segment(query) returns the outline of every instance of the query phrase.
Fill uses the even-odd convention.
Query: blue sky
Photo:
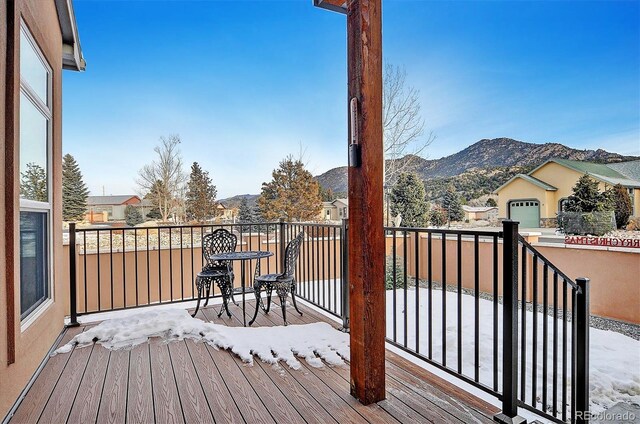
[[[120,194],[136,192],[136,172],[153,158],[153,149],[161,135],[180,134],[185,164],[198,161],[211,175],[221,198],[242,193],[259,193],[261,183],[268,180],[281,158],[304,150],[308,169],[316,175],[346,163],[346,25],[344,16],[312,7],[311,0],[217,1],[109,1],[75,0],[75,8],[87,69],[84,73],[65,72],[63,111],[64,152],[76,156],[92,194]],[[408,83],[419,88],[426,128],[438,137],[425,154],[433,159],[454,153],[483,138],[508,137],[530,142],[558,142],[580,149],[602,149],[640,156],[640,1],[416,1],[384,0],[383,45],[385,62],[406,67]]]

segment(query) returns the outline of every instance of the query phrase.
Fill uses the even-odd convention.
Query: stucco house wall
[[[30,0],[0,0],[0,78],[2,85],[0,92],[0,144],[4,147],[0,156],[0,190],[4,194],[0,198],[0,262],[0,373],[0,418],[5,416],[51,347],[63,328],[64,322],[64,291],[62,241],[62,89],[63,42],[58,12],[54,1]],[[51,106],[52,113],[51,126],[51,210],[50,233],[52,255],[50,261],[51,273],[50,300],[42,304],[38,312],[34,312],[27,321],[20,321],[20,203],[19,197],[20,131],[20,35],[21,21],[25,25],[52,69]],[[8,292],[13,292],[13,303],[9,297]]]
[[[498,196],[498,216],[505,219],[509,217],[508,204],[509,200],[536,200],[540,202],[540,215],[541,219],[549,217],[550,212],[555,218],[555,210],[548,204],[554,202],[554,195],[549,196],[546,190],[536,185],[521,179],[515,179],[500,191]],[[549,211],[553,209],[553,212]]]

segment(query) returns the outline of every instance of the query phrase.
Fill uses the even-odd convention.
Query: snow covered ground
[[[296,357],[304,358],[309,365],[316,367],[323,367],[323,361],[331,365],[344,365],[349,356],[349,335],[334,329],[331,325],[321,322],[311,324],[268,327],[230,327],[206,322],[191,317],[185,309],[156,309],[107,320],[74,337],[70,342],[56,350],[56,353],[67,353],[76,345],[80,347],[91,345],[94,341],[109,349],[126,349],[146,342],[150,337],[160,337],[169,341],[173,340],[192,339],[205,342],[217,348],[229,349],[244,361],[251,364],[254,356],[266,363],[275,364],[282,360],[292,369],[300,369],[301,365]]]
[[[590,328],[590,395],[591,411],[595,413],[603,411],[621,401],[640,405],[640,342],[618,333]],[[407,302],[405,307],[403,289],[396,292],[396,341],[404,345],[404,317],[407,310],[407,336],[406,345],[411,349],[426,355],[428,351],[428,289],[419,288],[418,299],[419,343],[416,345],[416,290],[411,288],[407,290]],[[479,381],[489,387],[493,387],[493,302],[479,299]],[[462,295],[462,356],[463,374],[474,378],[474,354],[475,346],[474,331],[475,297],[467,295]],[[552,364],[553,318],[538,312],[537,377],[536,381],[537,389],[538,407],[542,406],[541,401],[543,372],[542,367],[543,348],[542,343],[543,323],[545,316],[548,320],[548,403],[551,403],[552,383]],[[446,354],[447,366],[456,369],[457,365],[457,293],[446,292]],[[442,354],[442,291],[433,289],[432,296],[433,309],[432,314],[432,350],[434,360],[441,362]],[[533,312],[529,311],[527,315],[527,351],[526,399],[530,403],[532,386],[532,330]],[[393,338],[393,291],[387,291],[387,336]],[[559,350],[558,379],[562,377],[562,322],[558,324]],[[498,307],[499,347],[502,335],[502,305]],[[571,360],[568,355],[568,399],[570,399]],[[569,353],[571,345],[571,323],[567,324]],[[500,358],[498,373],[499,389],[501,381]]]

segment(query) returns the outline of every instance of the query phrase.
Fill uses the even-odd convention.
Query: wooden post
[[[348,171],[349,216],[348,260],[350,324],[350,344],[351,394],[365,405],[385,399],[385,293],[384,282],[385,248],[383,224],[383,160],[382,115],[382,41],[381,0],[349,0],[347,4],[348,74],[348,105],[355,98],[355,110],[350,110],[349,128],[350,142],[357,141],[359,160]],[[356,128],[352,128],[352,118]]]

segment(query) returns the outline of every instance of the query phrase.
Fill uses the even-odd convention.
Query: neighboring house
[[[88,210],[86,219],[90,222],[103,222],[106,213],[106,220],[124,220],[126,206],[131,205],[137,207],[148,207],[147,213],[151,210],[149,202],[143,203],[142,199],[136,195],[112,195],[110,196],[88,196],[87,203]]]
[[[527,174],[517,174],[494,192],[498,195],[498,214],[500,219],[512,219],[520,222],[520,227],[551,227],[556,225],[556,216],[572,193],[572,189],[580,177],[586,174],[598,182],[601,191],[620,183],[627,189],[632,200],[633,208],[633,216],[638,216],[640,212],[640,160],[611,164],[602,164],[562,159],[551,159],[533,170]]]
[[[0,281],[0,417],[5,415],[60,333],[60,327],[65,315],[66,292],[69,282],[64,279],[62,214],[62,89],[63,69],[82,71],[85,66],[80,46],[71,0],[0,0],[0,145],[0,184],[3,194],[0,199],[0,267],[2,274]],[[28,165],[40,167],[44,172],[47,190],[44,197],[32,198],[20,190],[20,177]]]
[[[340,220],[344,218],[348,218],[348,199],[343,198],[341,199],[337,199],[331,202],[323,202],[323,206],[321,214],[321,219],[324,220],[336,221]]]
[[[464,217],[465,221],[476,221],[480,220],[493,221],[498,221],[498,207],[475,207],[464,205],[463,204],[462,208],[464,212]]]
[[[230,208],[226,206],[226,205],[222,203],[218,203],[216,207],[218,214],[215,221],[233,222],[235,216],[237,216],[237,208]]]

